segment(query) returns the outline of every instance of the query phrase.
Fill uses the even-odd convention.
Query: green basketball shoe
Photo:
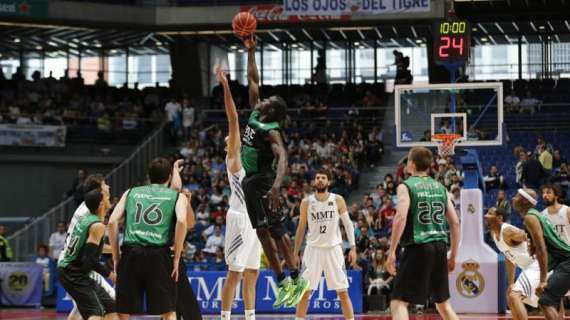
[[[276,300],[273,305],[273,308],[276,309],[280,308],[283,305],[290,299],[295,290],[295,288],[292,281],[288,278],[286,278],[279,283],[278,287],[278,291],[277,295]]]
[[[292,294],[288,300],[286,301],[285,306],[289,308],[295,307],[301,300],[305,293],[309,290],[309,285],[310,287],[309,281],[299,276],[296,280],[292,281],[294,284],[293,283],[294,290]]]

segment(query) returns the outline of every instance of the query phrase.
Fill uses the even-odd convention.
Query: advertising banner
[[[0,277],[1,291],[0,289],[1,304],[5,306],[40,306],[42,294],[42,277],[43,267],[35,263],[15,263],[7,262],[5,263],[0,263]]]
[[[201,308],[203,314],[219,314],[221,309],[222,286],[225,280],[226,271],[205,271],[201,272],[189,271],[188,277]],[[273,304],[275,300],[277,292],[277,282],[271,271],[261,271],[258,280],[256,290],[256,313],[295,313],[295,308],[289,308],[273,309]],[[309,306],[309,313],[326,313],[341,314],[340,300],[338,300],[336,292],[327,290],[323,277],[319,287],[313,294]],[[362,279],[359,271],[348,270],[349,285],[349,295],[352,302],[355,313],[361,313],[363,309],[362,294]],[[71,310],[72,306],[71,298],[58,283],[57,312],[67,312]],[[238,286],[235,299],[232,308],[232,313],[243,313],[243,298],[241,292],[241,287]]]
[[[291,12],[285,14],[284,10],[284,6],[277,4],[259,4],[261,5],[243,6],[239,7],[241,12],[248,12],[255,16],[258,22],[263,23],[288,23],[309,22],[330,21],[337,20],[346,21],[351,19],[350,14],[332,15],[319,15],[295,14]]]
[[[353,15],[376,15],[402,13],[427,12],[430,11],[430,0],[283,0],[283,6],[285,15],[296,15],[300,16],[311,15],[326,15],[330,16]]]
[[[64,147],[66,138],[66,126],[34,125],[26,125],[4,124],[0,124],[0,145],[9,146],[58,147]]]
[[[49,1],[43,0],[0,0],[0,16],[7,16],[30,17],[46,17],[48,14],[48,7]]]

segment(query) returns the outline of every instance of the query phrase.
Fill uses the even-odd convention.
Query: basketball
[[[232,21],[232,27],[234,32],[238,37],[245,38],[249,36],[254,33],[257,27],[257,20],[253,15],[248,12],[241,12],[235,15]]]

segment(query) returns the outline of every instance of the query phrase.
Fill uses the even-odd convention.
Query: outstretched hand
[[[248,37],[243,39],[244,45],[247,48],[245,49],[251,50],[255,49],[256,45],[256,40],[254,34],[252,34]]]
[[[223,85],[228,83],[227,77],[224,71],[221,66],[221,64],[218,64],[216,67],[216,77],[219,82]]]

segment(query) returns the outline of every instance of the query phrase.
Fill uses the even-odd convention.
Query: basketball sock
[[[251,310],[245,310],[245,320],[255,320],[255,309]]]
[[[231,311],[221,311],[221,320],[230,320],[231,315]]]
[[[277,275],[277,279],[279,283],[280,282],[284,280],[285,280],[286,276],[287,275],[283,272],[281,272],[281,273]]]
[[[290,271],[290,275],[293,280],[296,280],[298,278],[299,274],[299,273],[298,269],[293,269]]]

